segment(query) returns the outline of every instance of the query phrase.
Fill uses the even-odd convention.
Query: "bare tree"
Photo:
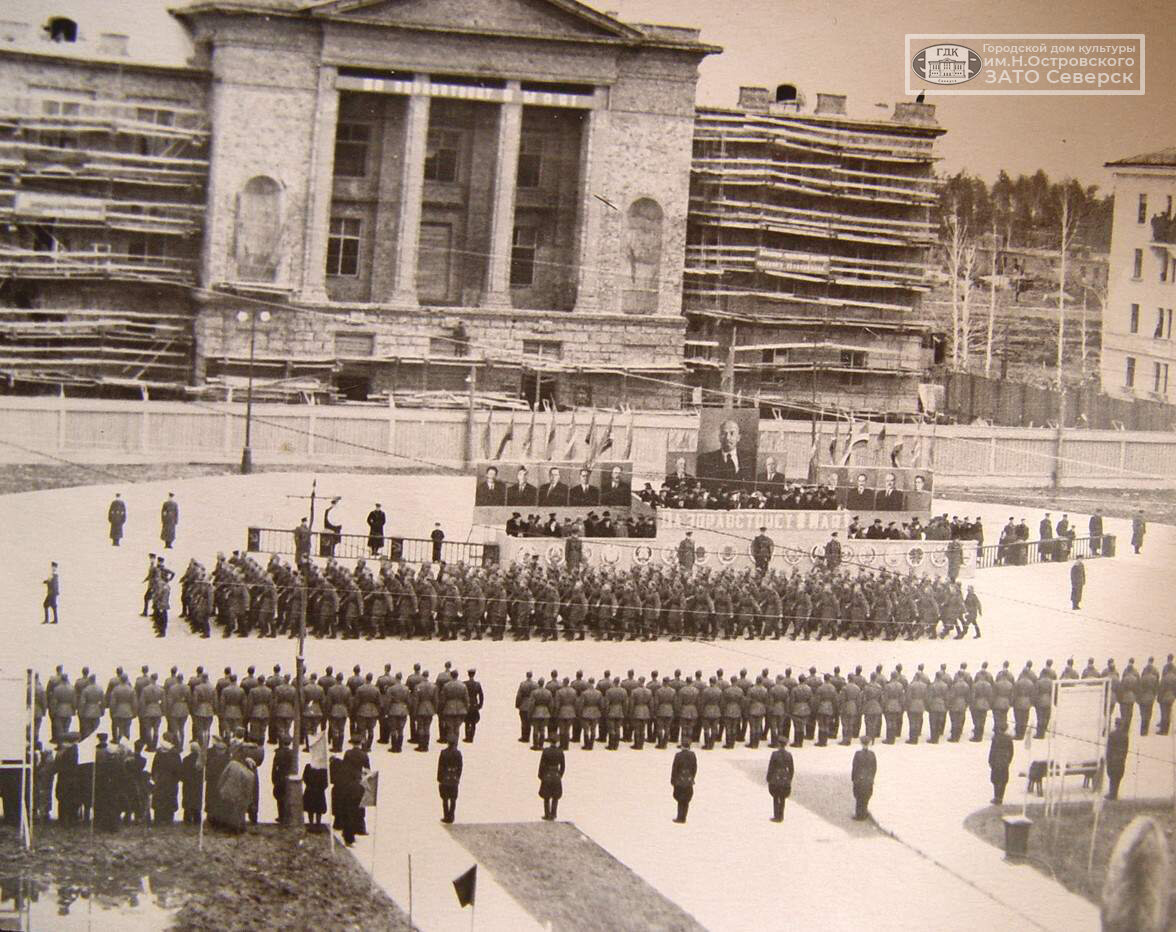
[[[959,321],[960,340],[959,345],[960,356],[959,367],[967,371],[970,361],[970,350],[974,340],[971,316],[971,298],[973,290],[973,278],[976,260],[976,251],[975,244],[969,240],[963,247],[960,271],[962,282],[960,286]]]
[[[1077,214],[1071,201],[1072,193],[1070,184],[1062,188],[1059,219],[1060,229],[1059,252],[1058,320],[1056,379],[1058,391],[1063,391],[1063,369],[1066,298],[1065,292],[1068,254],[1077,226]]]
[[[951,286],[951,365],[954,370],[960,368],[962,355],[961,342],[967,340],[966,331],[962,332],[960,277],[967,263],[968,267],[968,283],[966,287],[970,289],[970,267],[974,262],[974,249],[972,249],[971,261],[967,260],[966,255],[970,247],[970,239],[966,221],[961,216],[957,205],[953,205],[951,213],[946,216],[944,221],[943,240]]]
[[[984,373],[986,377],[990,375],[996,302],[996,290],[998,247],[997,216],[994,211],[992,218],[991,255],[989,290],[989,308],[986,331]]]

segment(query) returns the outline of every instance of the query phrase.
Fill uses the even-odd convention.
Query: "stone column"
[[[301,297],[303,301],[327,302],[325,262],[333,191],[334,149],[339,101],[339,94],[335,87],[337,72],[336,67],[324,66],[320,68],[314,122],[311,133],[309,165],[306,192],[306,220],[301,275]]]
[[[518,160],[521,136],[522,103],[506,102],[500,106],[494,185],[494,196],[491,221],[490,250],[485,291],[481,306],[511,308],[510,267],[513,242],[514,215]],[[520,97],[520,82],[512,81],[507,83],[510,94],[516,98]]]
[[[391,303],[416,307],[418,303],[416,283],[424,180],[424,168],[429,120],[430,98],[426,93],[413,93],[408,99],[405,127],[405,145],[401,168],[399,209],[396,227],[394,289],[390,299]]]
[[[575,310],[589,312],[599,310],[598,278],[600,225],[599,209],[609,209],[594,198],[593,193],[597,189],[593,176],[599,160],[594,150],[594,142],[605,138],[604,124],[607,120],[607,91],[603,88],[596,88],[594,108],[584,112],[580,144],[579,167],[579,190],[573,262],[577,269]]]

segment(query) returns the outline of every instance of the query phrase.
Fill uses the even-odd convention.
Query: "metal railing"
[[[499,549],[497,545],[474,542],[445,540],[440,543],[439,560],[434,560],[434,544],[433,540],[392,536],[376,538],[377,547],[372,547],[373,540],[367,535],[357,534],[334,535],[326,532],[311,532],[311,555],[323,558],[332,557],[339,559],[387,559],[397,562],[418,564],[434,562],[452,563],[463,562],[474,565],[490,565],[499,562]],[[293,530],[269,528],[249,527],[247,531],[246,552],[277,554],[292,556],[296,554]]]
[[[986,545],[979,549],[977,569],[999,566],[1026,565],[1047,562],[1062,562],[1081,557],[1085,559],[1103,556],[1115,556],[1116,538],[1113,534],[1098,537],[1058,538]]]

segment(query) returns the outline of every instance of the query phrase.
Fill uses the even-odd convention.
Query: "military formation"
[[[953,580],[855,567],[856,574],[831,559],[805,573],[767,568],[767,559],[748,569],[699,567],[687,559],[672,567],[645,563],[625,570],[576,562],[542,566],[538,560],[506,566],[471,566],[464,563],[412,566],[385,560],[373,565],[360,558],[351,571],[329,558],[323,568],[306,559],[298,568],[274,554],[265,565],[236,551],[230,558],[219,555],[211,573],[193,559],[180,578],[181,615],[199,636],[297,636],[304,616],[308,636],[327,638],[517,639],[617,640],[746,639],[903,638],[980,636],[981,602],[973,589]],[[165,634],[172,571],[152,555],[142,612],[155,616],[157,635]]]
[[[1160,706],[1157,734],[1169,735],[1176,686],[1176,665],[1171,654],[1161,670],[1152,657],[1138,670],[1132,657],[1121,672],[1111,658],[1101,670],[1091,658],[1080,672],[1071,658],[1060,671],[1050,659],[1037,671],[1029,660],[1016,675],[1006,660],[994,674],[986,660],[973,674],[965,661],[952,673],[945,663],[929,674],[921,663],[908,677],[900,663],[886,674],[881,663],[867,675],[859,665],[851,673],[785,670],[774,676],[767,668],[752,678],[745,669],[727,677],[722,669],[707,677],[702,673],[636,676],[632,668],[622,678],[606,670],[598,677],[560,676],[557,670],[537,678],[529,671],[516,690],[515,706],[520,722],[519,742],[529,742],[536,751],[554,737],[562,750],[575,743],[590,751],[598,741],[614,751],[624,744],[639,750],[647,744],[663,749],[684,739],[701,744],[704,750],[741,744],[801,747],[807,739],[822,747],[835,740],[844,746],[863,735],[892,745],[903,738],[915,745],[925,734],[930,743],[962,741],[971,718],[970,741],[982,742],[990,715],[994,730],[1005,731],[1011,714],[1014,740],[1021,740],[1031,728],[1037,738],[1045,737],[1051,713],[1053,683],[1057,680],[1109,677],[1121,719],[1129,727],[1138,706],[1141,735],[1148,735],[1156,705]]]
[[[35,737],[39,742],[43,719],[49,717],[51,743],[61,745],[71,733],[80,741],[97,732],[106,718],[114,743],[129,742],[137,724],[137,741],[152,752],[160,745],[161,731],[182,748],[190,722],[192,739],[205,748],[212,742],[214,724],[219,738],[227,742],[240,734],[258,746],[291,743],[299,690],[277,663],[268,675],[251,665],[241,678],[228,666],[216,681],[199,665],[189,678],[174,665],[163,681],[145,665],[134,679],[120,666],[104,687],[87,667],[73,682],[60,665],[43,684],[37,676],[34,694]],[[409,673],[393,672],[389,663],[378,676],[356,665],[349,676],[328,666],[321,674],[307,673],[303,680],[301,715],[306,745],[325,727],[331,751],[342,752],[346,732],[367,751],[374,743],[387,744],[391,752],[401,752],[406,732],[419,751],[427,750],[435,718],[442,742],[464,731],[464,741],[473,742],[485,696],[472,668],[463,681],[449,661],[435,679],[417,663]]]

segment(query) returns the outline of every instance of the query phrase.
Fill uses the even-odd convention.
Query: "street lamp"
[[[250,326],[250,334],[246,410],[245,433],[240,470],[242,474],[249,474],[252,470],[251,439],[251,428],[253,389],[253,374],[255,354],[256,326],[259,318],[263,323],[269,321],[271,316],[268,310],[252,313],[242,310],[237,312],[236,317],[237,321],[242,324],[249,322]]]

